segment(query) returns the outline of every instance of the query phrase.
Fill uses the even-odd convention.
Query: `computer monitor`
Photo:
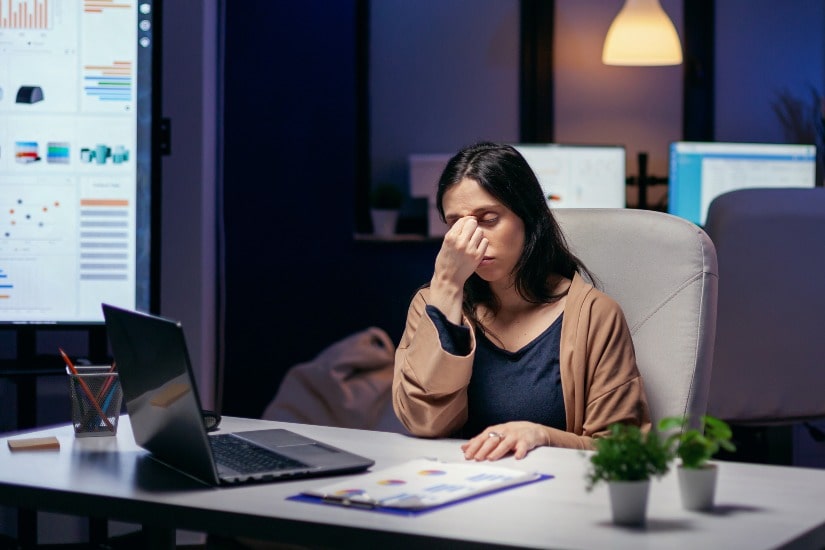
[[[697,142],[673,142],[670,147],[668,212],[687,219],[699,225],[704,225],[710,203],[717,195],[740,188],[815,187],[816,149],[814,145],[749,143]]]
[[[626,204],[626,155],[624,146],[614,145],[577,145],[549,144],[531,145],[519,144],[514,147],[522,154],[537,176],[549,205],[554,208],[624,208]]]
[[[156,309],[159,302],[159,265],[160,125],[160,1],[144,0],[137,2],[37,0],[0,1],[0,195],[0,325],[103,325],[101,301],[146,311]]]
[[[626,204],[626,158],[624,146],[615,145],[518,144],[517,144],[513,146],[522,154],[537,176],[549,205],[553,208],[624,208]],[[427,197],[428,203],[429,236],[442,236],[446,231],[446,227],[441,221],[437,211],[435,200],[438,180],[452,154],[416,154],[409,157],[411,195],[415,197]]]

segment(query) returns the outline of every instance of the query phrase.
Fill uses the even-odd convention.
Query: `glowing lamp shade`
[[[602,57],[603,64],[611,65],[654,66],[677,65],[682,63],[682,52],[679,37],[674,25],[660,4],[658,0],[626,0],[624,5],[610,26],[605,40]]]

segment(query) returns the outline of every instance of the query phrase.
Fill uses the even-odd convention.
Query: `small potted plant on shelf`
[[[590,468],[587,474],[587,490],[591,491],[598,482],[606,482],[609,491],[613,523],[620,525],[639,525],[645,523],[648,497],[651,477],[658,478],[667,473],[673,456],[669,448],[654,429],[646,432],[636,426],[617,423],[610,426],[610,435],[594,440],[595,452],[590,458]]]
[[[698,428],[688,428],[686,417],[668,417],[661,420],[658,428],[663,432],[678,430],[668,436],[664,442],[681,461],[677,468],[681,498],[684,507],[689,510],[707,510],[713,507],[718,474],[718,465],[708,462],[721,448],[730,452],[735,451],[735,445],[731,442],[732,432],[728,424],[721,420],[708,415],[703,415]]]
[[[371,189],[370,196],[371,217],[372,221],[374,234],[385,237],[393,235],[395,232],[400,209],[403,201],[403,196],[399,187],[389,182],[380,182]]]

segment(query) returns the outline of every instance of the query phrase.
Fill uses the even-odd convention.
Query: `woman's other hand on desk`
[[[465,459],[470,460],[482,461],[487,460],[492,461],[500,459],[512,452],[516,459],[522,459],[534,448],[547,444],[546,435],[547,428],[535,423],[523,421],[517,421],[492,426],[460,446],[464,453]]]

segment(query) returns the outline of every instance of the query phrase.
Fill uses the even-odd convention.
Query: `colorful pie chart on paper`
[[[446,473],[444,470],[430,469],[426,470],[422,470],[418,472],[418,475],[427,476],[436,476],[445,475]]]
[[[335,496],[347,497],[358,496],[366,493],[361,489],[343,489],[335,492]]]
[[[376,482],[380,485],[387,486],[402,485],[406,483],[407,482],[403,480],[393,479],[386,479],[388,480],[383,480]]]

